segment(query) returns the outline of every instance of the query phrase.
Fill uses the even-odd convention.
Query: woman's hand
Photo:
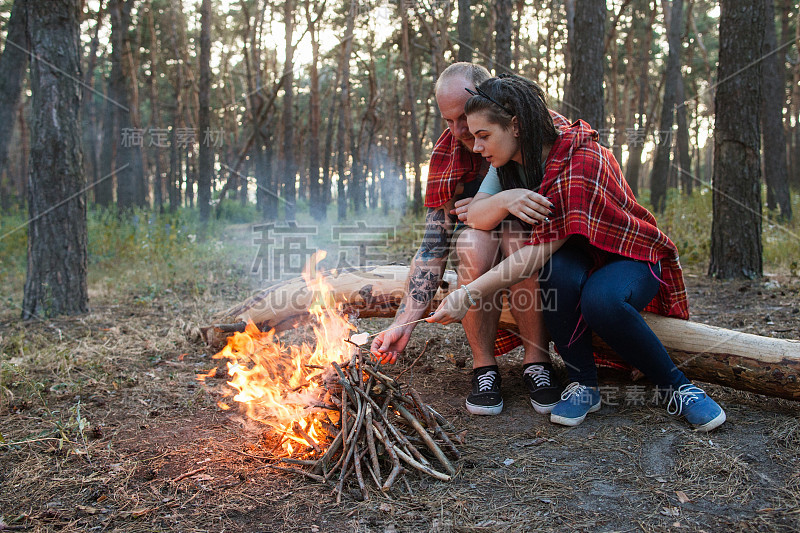
[[[504,194],[508,212],[523,221],[529,224],[537,224],[543,221],[549,221],[549,216],[553,216],[553,211],[554,205],[545,197],[535,192],[525,189],[520,188],[507,190],[500,194]]]
[[[432,322],[439,323],[444,325],[460,321],[467,313],[471,306],[470,298],[464,288],[459,288],[451,293],[445,298],[432,316],[426,319],[427,322]]]
[[[461,223],[467,223],[469,205],[472,201],[474,197],[470,197],[459,200],[455,202],[454,207],[450,212],[451,215],[455,215]]]

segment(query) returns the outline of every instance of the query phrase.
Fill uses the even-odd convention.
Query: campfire
[[[308,311],[312,317],[313,344],[288,345],[281,342],[272,330],[263,333],[252,322],[229,338],[226,347],[213,357],[227,360],[228,383],[236,392],[233,399],[241,405],[248,417],[272,428],[279,437],[279,443],[273,451],[274,459],[293,466],[270,465],[274,468],[294,472],[335,487],[339,501],[346,483],[354,476],[358,486],[354,493],[368,500],[370,480],[383,492],[388,492],[402,473],[413,469],[446,482],[456,472],[447,454],[456,459],[461,457],[446,430],[451,428],[439,414],[421,400],[417,392],[382,372],[379,364],[373,361],[368,350],[347,340],[357,329],[342,312],[342,305],[336,303],[329,285],[315,267],[325,257],[322,251],[308,263],[303,275],[307,288],[313,295],[313,302]],[[227,403],[218,402],[222,409],[231,408]],[[197,376],[203,380],[208,374]]]

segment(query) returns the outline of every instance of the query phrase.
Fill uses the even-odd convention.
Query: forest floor
[[[216,366],[212,351],[184,336],[184,323],[207,324],[211,315],[246,297],[256,284],[243,265],[226,272],[210,272],[202,287],[177,284],[156,294],[128,287],[93,289],[89,315],[23,323],[16,309],[0,313],[0,345],[3,363],[0,384],[0,530],[47,531],[201,532],[356,531],[371,532],[470,531],[800,531],[800,404],[710,385],[706,389],[725,408],[729,421],[711,434],[693,432],[685,422],[669,416],[663,407],[618,399],[619,406],[605,406],[576,428],[557,427],[531,409],[521,382],[521,355],[518,350],[500,359],[506,409],[497,417],[474,417],[462,406],[470,385],[470,353],[460,325],[418,327],[402,360],[384,370],[394,376],[406,369],[430,339],[426,353],[404,378],[465,437],[456,477],[446,483],[410,474],[388,494],[372,491],[368,502],[345,497],[340,505],[329,488],[289,473],[276,473],[251,456],[263,454],[266,428],[245,420],[236,410],[222,411],[216,405],[227,385],[221,378],[202,385],[195,376]],[[800,279],[788,273],[771,273],[762,280],[724,282],[708,279],[702,270],[689,267],[686,277],[693,320],[755,334],[800,339]],[[362,325],[375,332],[390,321],[373,318]],[[396,251],[397,262],[407,263],[412,252],[410,246]],[[630,384],[616,376],[612,384],[622,391]]]

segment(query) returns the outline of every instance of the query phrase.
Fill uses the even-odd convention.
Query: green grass
[[[710,257],[710,249],[712,218],[712,191],[704,187],[694,191],[692,196],[684,196],[675,190],[669,190],[665,212],[656,216],[660,227],[671,238],[678,248],[683,265],[707,267]],[[794,192],[792,196],[793,220],[789,223],[778,221],[776,212],[770,212],[763,206],[762,232],[763,262],[765,272],[785,272],[795,276],[799,274],[798,262],[800,258],[800,224],[797,219],[800,215],[800,194]],[[649,198],[646,193],[641,201],[652,212],[652,208],[648,203]],[[766,191],[762,191],[762,198],[766,198]]]
[[[204,291],[211,275],[230,271],[233,266],[249,260],[250,250],[228,244],[227,229],[232,224],[228,218],[214,219],[204,229],[195,210],[180,210],[176,213],[158,214],[141,210],[122,216],[113,210],[91,210],[88,215],[88,277],[90,293],[111,294],[135,292],[143,303],[166,290],[179,288],[183,292],[195,293]],[[26,219],[20,212],[0,216],[0,282],[4,287],[4,302],[8,308],[19,308],[25,279],[27,247],[27,229],[24,225]],[[234,214],[235,210],[229,209],[227,214]],[[246,212],[242,219],[251,214]]]

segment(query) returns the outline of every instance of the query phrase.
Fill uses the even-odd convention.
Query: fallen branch
[[[194,470],[185,473],[171,480],[174,483],[195,475],[199,473],[203,472],[208,469],[205,467],[201,467]]]

